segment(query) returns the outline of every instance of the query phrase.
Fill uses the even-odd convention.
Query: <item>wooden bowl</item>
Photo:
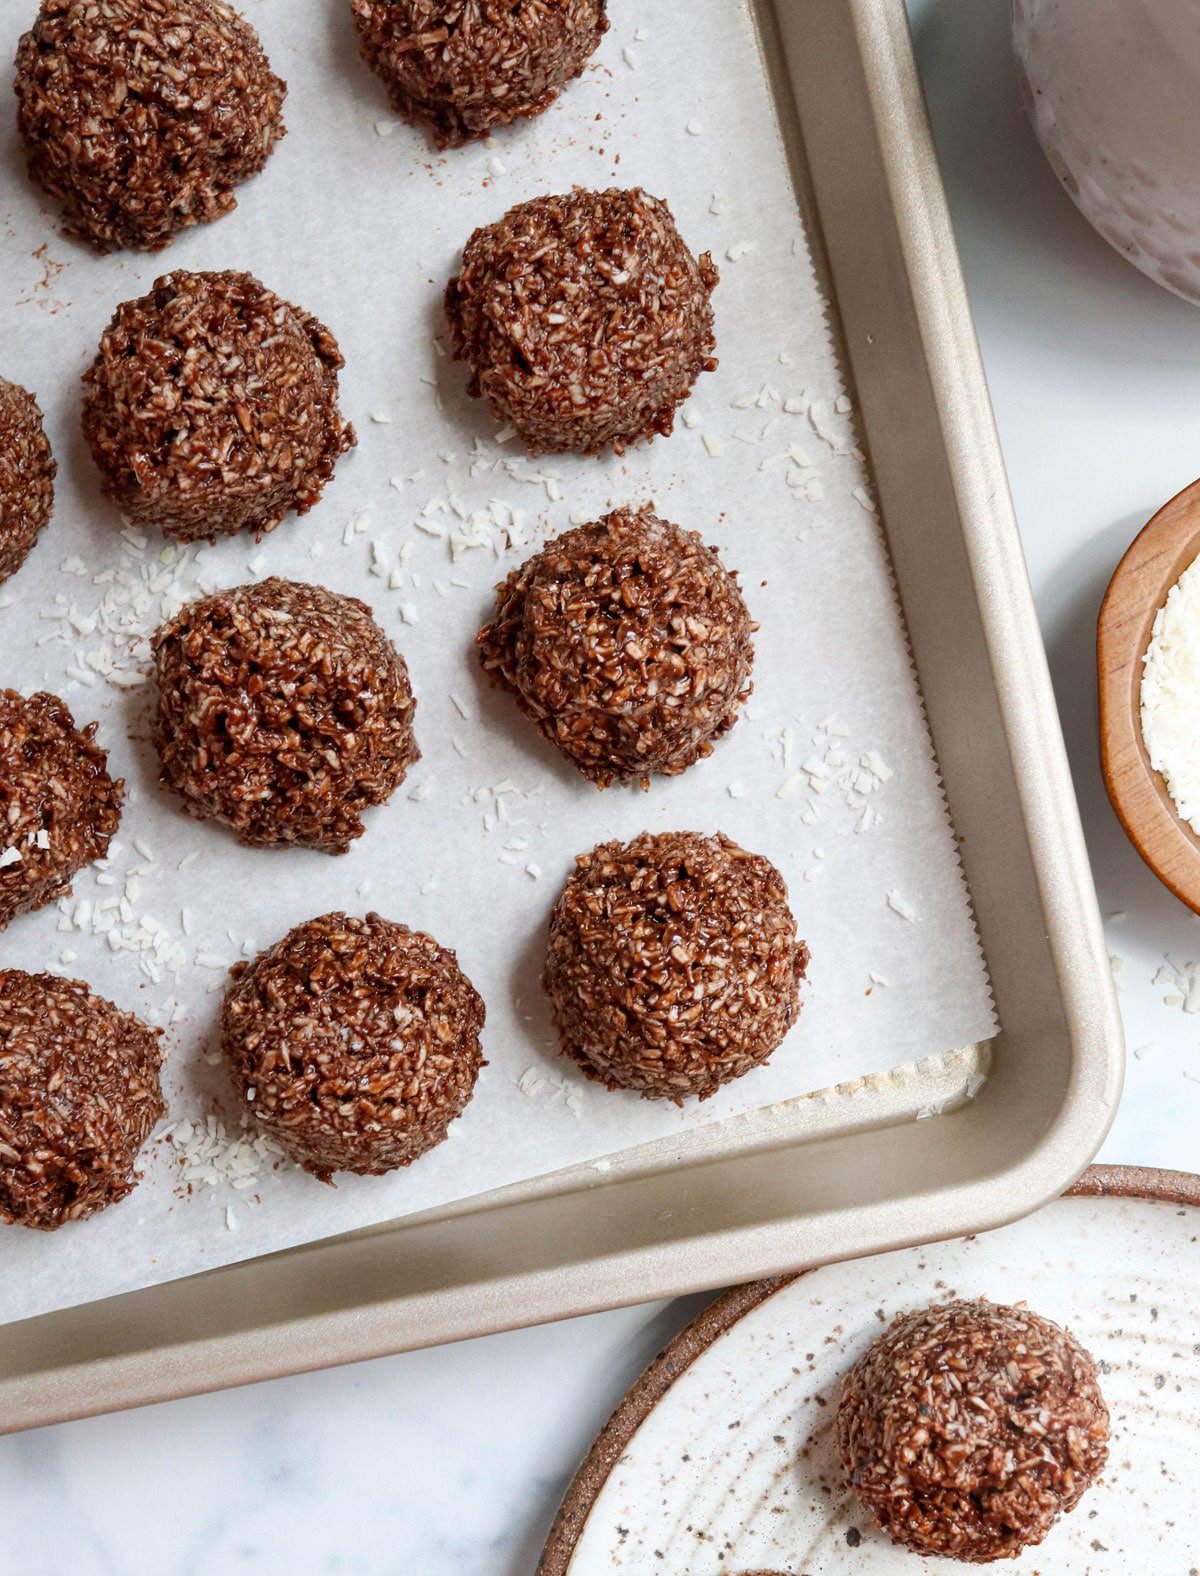
[[[1154,621],[1172,586],[1200,553],[1200,480],[1167,503],[1141,531],[1121,561],[1111,581],[1100,610],[1097,641],[1101,762],[1107,793],[1134,847],[1160,880],[1184,903],[1200,914],[1200,840],[1178,814],[1161,775],[1152,768],[1141,730],[1140,697],[1144,655],[1150,643]]]

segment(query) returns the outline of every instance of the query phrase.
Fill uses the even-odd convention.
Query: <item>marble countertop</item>
[[[630,1381],[706,1299],[654,1305],[0,1440],[0,1540],[3,1568],[33,1576],[224,1576],[332,1572],[369,1576],[531,1576],[550,1520],[578,1460]],[[1104,797],[1096,755],[1092,656],[1095,613],[1108,575],[1139,525],[1200,471],[1200,313],[1148,283],[1096,238],[1059,190],[1019,112],[1007,41],[1007,5],[910,0],[924,76],[1068,740],[1132,1050],[1126,1095],[1104,1157],[1194,1169],[1200,1101],[1200,1020],[1166,1004],[1154,977],[1166,954],[1183,963],[1200,954],[1200,924],[1159,887],[1127,844]]]

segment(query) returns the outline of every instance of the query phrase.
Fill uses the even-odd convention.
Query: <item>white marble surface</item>
[[[693,1302],[623,1311],[559,1326],[0,1440],[0,1570],[30,1576],[222,1576],[333,1572],[370,1576],[530,1576],[559,1496],[588,1442],[642,1365],[700,1304]],[[911,0],[919,51],[1070,746],[1103,908],[1127,916],[1109,921],[1131,1048],[1152,1047],[1131,1062],[1126,1098],[1105,1154],[1112,1159],[1195,1168],[1200,1098],[1200,1021],[1164,1004],[1152,978],[1163,956],[1200,957],[1200,925],[1159,888],[1127,845],[1103,795],[1096,758],[1092,664],[1093,622],[1105,581],[1126,543],[1156,506],[1200,473],[1200,313],[1158,290],[1096,239],[1056,185],[1018,111],[1003,0]]]

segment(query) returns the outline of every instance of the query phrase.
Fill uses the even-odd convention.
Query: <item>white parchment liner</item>
[[[591,70],[539,121],[443,157],[391,115],[381,88],[359,60],[345,0],[252,0],[247,9],[288,88],[287,137],[232,217],[186,234],[164,255],[96,258],[58,234],[52,212],[26,180],[9,112],[0,138],[0,372],[37,392],[60,466],[55,518],[25,567],[0,593],[0,685],[59,692],[81,722],[94,719],[130,794],[110,868],[80,875],[72,904],[18,920],[0,935],[2,964],[71,974],[159,1024],[173,1016],[165,1080],[172,1124],[219,1113],[233,1135],[240,1117],[213,1054],[223,968],[321,911],[378,909],[451,945],[488,1004],[487,1069],[449,1141],[405,1173],[329,1186],[247,1155],[245,1184],[182,1181],[181,1158],[196,1146],[161,1138],[145,1151],[145,1179],[127,1203],[56,1235],[0,1230],[0,1321],[85,1301],[437,1205],[982,1038],[995,1031],[992,1007],[883,545],[748,14],[728,0],[613,7],[613,26]],[[274,573],[318,581],[368,600],[412,668],[422,761],[347,856],[242,849],[225,830],[188,821],[159,786],[147,736],[144,634],[189,594]],[[264,539],[163,555],[163,539],[130,540],[100,492],[79,430],[80,376],[114,307],[172,268],[245,268],[331,326],[347,358],[342,400],[360,435],[316,510]],[[715,297],[720,371],[703,378],[674,436],[618,458],[527,460],[464,389],[465,374],[442,355],[441,293],[470,231],[521,199],[574,185],[640,184],[668,200],[690,245],[712,251],[724,275]],[[801,1022],[770,1063],[703,1105],[663,1106],[598,1089],[557,1056],[538,982],[547,914],[576,853],[605,838],[673,828],[720,829],[779,863],[814,961]],[[478,672],[471,644],[497,581],[544,537],[621,502],[654,501],[665,516],[702,531],[740,575],[759,630],[753,703],[708,763],[650,790],[597,792],[571,772]],[[133,891],[115,941],[71,922],[78,908]],[[811,771],[839,752],[851,770],[872,750],[893,776],[854,786],[835,766],[824,794]],[[0,58],[9,60],[34,8],[27,0],[0,13]],[[114,661],[117,681],[76,676]]]

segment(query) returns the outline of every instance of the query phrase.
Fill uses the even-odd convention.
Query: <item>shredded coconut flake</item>
[[[179,1187],[185,1192],[204,1186],[215,1189],[224,1185],[241,1192],[258,1185],[262,1171],[276,1168],[283,1160],[283,1152],[275,1142],[257,1130],[248,1127],[240,1131],[231,1131],[220,1118],[210,1114],[203,1118],[179,1120],[161,1135],[175,1150],[180,1170]]]
[[[1141,687],[1141,721],[1143,737],[1152,767],[1162,775],[1180,817],[1200,834],[1200,585],[1200,558],[1186,569],[1169,593],[1154,622],[1150,644],[1145,654]]]

